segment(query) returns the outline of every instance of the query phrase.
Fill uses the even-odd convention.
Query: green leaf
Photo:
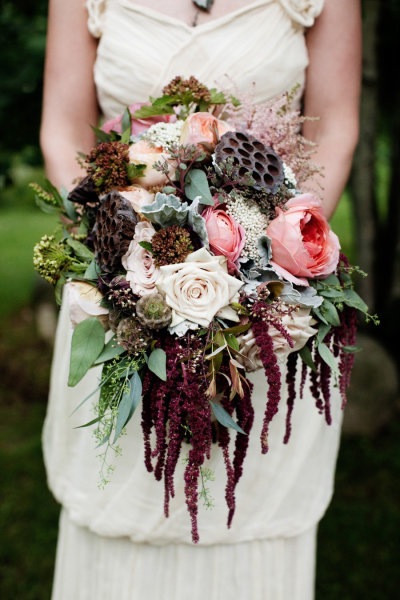
[[[91,281],[96,281],[101,272],[99,265],[97,263],[94,258],[93,258],[89,265],[88,266],[84,274],[84,278]]]
[[[125,108],[125,109],[122,116],[121,122],[121,126],[122,136],[121,141],[124,143],[128,143],[130,138],[131,132],[131,123],[132,119],[131,114],[129,108]],[[126,141],[125,142],[124,137],[128,136]]]
[[[339,290],[335,288],[328,288],[326,289],[322,289],[319,293],[319,295],[323,296],[325,298],[331,298],[335,300],[337,301],[335,302],[342,302],[344,299],[344,294],[342,290],[341,289]]]
[[[108,133],[107,133],[100,128],[93,126],[91,126],[91,128],[95,134],[98,141],[101,142],[110,142],[113,136]]]
[[[314,314],[321,319],[323,323],[328,324],[335,326],[340,326],[340,320],[338,312],[334,304],[325,298],[323,302],[320,307],[313,309]]]
[[[349,288],[344,290],[345,300],[344,298],[344,303],[348,306],[352,307],[364,313],[368,313],[368,306],[354,290]]]
[[[106,343],[101,353],[97,358],[94,363],[96,365],[103,363],[123,354],[126,350],[121,346],[116,343],[115,335]]]
[[[320,343],[317,348],[319,353],[321,357],[324,361],[331,369],[333,372],[339,375],[340,373],[337,362],[333,354],[326,344],[324,343]]]
[[[326,278],[322,280],[322,283],[326,285],[339,287],[340,288],[341,286],[339,278],[336,275],[332,274]]]
[[[316,367],[314,361],[313,361],[311,352],[308,346],[303,346],[303,347],[299,352],[300,356],[303,361],[312,371],[316,372]]]
[[[142,394],[142,383],[139,375],[136,370],[127,383],[127,388],[124,393],[119,404],[113,443],[115,443],[120,435],[124,427],[126,426],[140,402]]]
[[[166,95],[151,101],[153,103],[150,105],[143,106],[134,112],[133,117],[136,118],[145,118],[167,114],[173,114],[174,112],[173,106],[180,100],[176,97]]]
[[[247,435],[243,429],[236,423],[225,409],[219,404],[213,401],[210,401],[213,413],[218,422],[222,425],[226,427],[231,428],[245,435]]]
[[[188,198],[193,201],[196,198],[200,196],[201,198],[200,203],[207,205],[213,205],[214,204],[213,200],[206,175],[203,170],[197,169],[192,169],[187,173],[185,180],[185,193]]]
[[[331,325],[327,324],[323,324],[318,327],[317,338],[317,339],[319,343],[323,342],[324,339],[331,329]]]
[[[72,248],[76,256],[81,259],[90,263],[94,257],[93,253],[87,246],[80,242],[70,237],[68,237],[66,241],[68,245]]]
[[[229,347],[236,351],[239,351],[240,347],[237,338],[232,333],[228,333],[224,332],[224,335],[226,340]]]
[[[146,165],[145,164],[141,164],[129,163],[127,166],[127,172],[129,179],[133,180],[139,177],[143,177],[146,169]]]
[[[100,421],[103,417],[103,415],[98,417],[82,425],[75,427],[74,428],[74,429],[85,428],[90,426]]]
[[[357,346],[353,346],[346,345],[341,347],[341,348],[344,352],[351,353],[357,353],[363,350],[362,349],[362,348]]]
[[[140,246],[146,250],[151,253],[153,253],[152,245],[150,242],[146,241],[140,241],[139,243],[139,247]]]
[[[148,368],[163,381],[167,381],[166,364],[166,355],[165,351],[160,348],[155,348],[152,352],[149,357],[148,362]]]
[[[73,387],[81,380],[103,350],[105,337],[105,332],[102,325],[97,318],[91,317],[81,322],[75,327],[72,338],[71,347],[70,368],[69,372],[68,385]]]

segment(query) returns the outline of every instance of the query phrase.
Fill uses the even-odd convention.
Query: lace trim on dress
[[[307,27],[312,26],[316,17],[321,13],[324,4],[324,0],[278,0],[291,18],[302,26]]]
[[[86,0],[85,4],[88,12],[88,28],[90,32],[93,36],[97,38],[101,37],[103,30],[103,19],[106,7],[107,0]]]

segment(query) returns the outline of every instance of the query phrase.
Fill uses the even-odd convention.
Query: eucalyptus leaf
[[[165,351],[160,348],[155,348],[152,352],[149,357],[148,362],[148,368],[163,381],[167,381],[166,364],[166,355]]]
[[[103,414],[102,416],[97,417],[86,423],[82,425],[76,427],[73,429],[85,428],[90,426],[94,424],[99,422],[103,418]]]
[[[323,324],[319,326],[317,334],[317,339],[319,343],[323,342],[324,339],[331,329],[331,325],[327,324]]]
[[[142,394],[142,383],[139,375],[136,370],[127,383],[127,388],[124,392],[118,407],[118,411],[116,423],[113,443],[115,443],[120,435],[124,427],[126,426],[140,402]]]
[[[187,173],[185,180],[185,194],[190,200],[194,200],[199,197],[201,198],[200,203],[206,205],[213,205],[214,203],[210,190],[206,174],[200,169],[192,169]]]
[[[344,292],[345,297],[344,302],[346,305],[354,308],[364,313],[368,313],[368,306],[361,298],[354,289],[345,289]]]
[[[313,360],[311,352],[308,346],[303,346],[299,352],[300,356],[303,361],[312,371],[316,372],[317,369]]]
[[[321,357],[324,361],[331,369],[334,373],[339,374],[341,374],[340,373],[337,362],[332,352],[325,343],[320,343],[317,348],[319,353]]]
[[[105,338],[105,332],[99,320],[95,317],[91,317],[81,322],[75,327],[72,338],[71,347],[70,367],[69,372],[68,385],[72,387],[76,385],[84,376],[103,350]]]
[[[89,265],[88,266],[84,274],[84,278],[88,280],[94,281],[97,280],[101,272],[99,265],[97,263],[94,258],[93,258]]]
[[[334,304],[325,298],[321,306],[313,309],[314,314],[316,314],[325,324],[329,324],[335,326],[340,326],[340,320],[338,312]]]
[[[213,401],[210,401],[213,413],[218,422],[222,425],[228,428],[231,428],[245,435],[247,435],[245,431],[236,423],[225,409],[219,404]]]
[[[93,364],[98,365],[110,360],[124,353],[125,349],[121,346],[116,343],[115,335],[106,343],[101,353],[97,358]]]

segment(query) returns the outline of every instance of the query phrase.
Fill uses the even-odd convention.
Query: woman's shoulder
[[[293,20],[306,27],[312,26],[316,17],[321,13],[325,0],[278,0],[278,1]]]
[[[99,37],[102,35],[104,15],[108,0],[85,0],[85,4],[88,14],[88,28],[91,34],[95,37]]]

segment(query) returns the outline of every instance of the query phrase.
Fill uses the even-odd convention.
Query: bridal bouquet
[[[206,87],[195,79],[174,78],[163,90],[163,95],[144,105],[134,105],[96,131],[99,143],[79,161],[87,173],[68,195],[59,192],[48,182],[46,188],[35,186],[37,201],[45,210],[59,212],[61,225],[57,235],[43,237],[34,250],[34,265],[40,274],[55,285],[58,299],[66,282],[70,297],[73,332],[68,385],[75,386],[93,365],[103,365],[93,420],[98,444],[113,448],[140,403],[146,468],[164,483],[166,516],[174,493],[174,472],[182,451],[187,454],[184,476],[187,507],[191,518],[193,542],[198,540],[197,517],[199,496],[206,495],[200,485],[214,444],[222,453],[227,472],[226,494],[229,526],[235,510],[235,488],[240,478],[253,422],[252,386],[246,374],[264,368],[266,379],[266,400],[261,437],[261,452],[267,453],[269,425],[280,407],[283,386],[287,387],[285,443],[289,441],[294,399],[309,384],[317,409],[330,424],[330,384],[338,384],[344,401],[353,360],[357,310],[367,315],[367,307],[354,290],[352,275],[354,269],[340,252],[339,242],[323,215],[321,201],[314,193],[301,193],[298,188],[316,172],[310,160],[312,149],[299,133],[300,115],[291,109],[290,93],[267,104],[255,105],[249,98],[237,99]]]

